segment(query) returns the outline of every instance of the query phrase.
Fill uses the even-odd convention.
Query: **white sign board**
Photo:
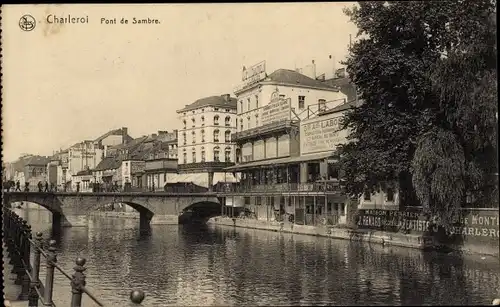
[[[277,99],[279,100],[272,101],[267,105],[260,108],[261,125],[264,125],[283,121],[290,120],[291,116],[291,99]]]
[[[267,62],[263,61],[259,63],[248,68],[243,67],[242,74],[242,79],[243,83],[237,86],[234,90],[234,92],[237,92],[258,82],[266,78],[266,63]]]
[[[324,116],[320,116],[309,120],[303,120],[300,125],[300,147],[301,155],[305,154],[336,150],[337,145],[347,143],[348,129],[340,130],[340,125],[343,114],[336,113]]]

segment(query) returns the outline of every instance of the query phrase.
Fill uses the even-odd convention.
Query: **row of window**
[[[255,106],[253,109],[252,107],[250,98],[247,98],[247,107],[245,111],[244,106],[244,101],[242,100],[239,101],[240,107],[238,111],[238,113],[242,113],[250,111],[254,109],[258,109],[259,107],[259,99],[258,95],[255,95]],[[298,97],[298,106],[299,110],[304,109],[305,109],[305,100],[306,96],[300,95]],[[319,101],[320,104],[325,104],[327,100],[321,99]],[[285,99],[285,95],[281,94],[282,95],[279,95],[280,99]]]
[[[214,159],[215,162],[220,162],[220,149],[216,147],[213,151]],[[225,152],[225,162],[231,162],[231,149],[226,147]],[[193,147],[192,154],[192,162],[190,163],[197,163],[197,156],[196,151]],[[201,161],[199,162],[205,162],[206,160],[206,151],[202,148],[201,155]],[[187,153],[183,153],[183,163],[187,165]]]
[[[219,141],[219,134],[220,134],[218,129],[216,129],[213,133],[213,142],[218,143]],[[231,142],[231,132],[230,130],[226,130],[224,134],[225,138],[225,142]],[[203,143],[206,141],[205,136],[205,131],[201,129],[201,143]],[[193,131],[191,132],[192,136],[192,143],[195,144],[196,142],[196,133],[197,132]],[[187,137],[186,132],[183,132],[183,145],[187,145]]]
[[[219,115],[215,115],[213,119],[213,125],[219,126]],[[230,116],[226,116],[225,119],[225,126],[230,126],[231,124],[231,120]],[[201,118],[201,126],[205,126],[205,118],[203,115]],[[196,122],[195,118],[193,118],[191,119],[192,123],[192,127],[194,127],[196,126]],[[187,129],[187,122],[184,118],[183,122],[184,126],[184,129]]]
[[[218,112],[219,112],[219,108],[215,107],[213,110],[213,111]],[[231,112],[231,109],[225,109],[226,114],[227,113]],[[191,113],[194,114],[196,113],[196,110],[192,110]],[[202,114],[205,110],[203,107],[201,110]],[[187,114],[187,112],[184,112],[183,115],[186,116]],[[212,109],[207,110],[210,112],[211,110]]]
[[[249,111],[252,110],[251,103],[251,98],[247,98],[247,110],[245,111]],[[243,113],[244,111],[244,101],[242,100],[239,101],[240,105],[240,109],[238,113]],[[255,95],[255,109],[259,108],[259,96],[257,95]]]
[[[247,129],[253,128],[252,127],[251,121],[252,121],[250,116],[247,116],[246,126],[246,130]],[[241,118],[240,121],[240,131],[243,131],[245,128],[244,122],[245,123],[243,118]],[[259,117],[257,113],[254,118],[256,119],[254,120],[255,126],[253,127],[258,127],[259,125]],[[238,119],[236,119],[236,123],[238,124]]]

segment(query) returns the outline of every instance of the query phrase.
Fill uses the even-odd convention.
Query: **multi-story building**
[[[241,207],[250,211],[255,218],[267,220],[284,220],[303,225],[313,225],[324,224],[331,225],[352,223],[357,209],[382,209],[396,210],[399,206],[397,187],[390,188],[383,192],[367,192],[358,200],[350,200],[342,189],[340,168],[337,150],[338,145],[346,143],[349,131],[340,129],[340,122],[345,113],[357,104],[356,100],[343,104],[330,107],[327,101],[326,107],[313,115],[300,121],[298,131],[292,129],[292,136],[297,132],[297,137],[291,140],[299,142],[299,150],[297,155],[293,155],[250,162],[242,162],[226,170],[233,172],[240,172],[242,176],[242,184],[235,188],[228,189],[222,194],[225,198],[226,210],[230,209],[231,214],[235,211],[233,207],[240,207],[237,211],[241,211]]]
[[[212,96],[200,99],[178,111],[182,124],[182,129],[179,129],[178,136],[178,170],[180,174],[176,180],[178,182],[191,182],[197,185],[211,189],[216,182],[235,181],[231,175],[225,176],[223,169],[234,164],[235,156],[235,144],[230,136],[236,131],[237,122],[236,117],[236,98],[231,98],[229,94],[218,96]]]
[[[58,190],[64,190],[64,186],[68,183],[67,180],[67,172],[69,164],[69,150],[62,150],[55,153],[51,158],[50,156],[50,161],[47,166],[48,180],[51,186],[53,186]]]
[[[261,63],[244,71],[243,84],[235,90],[238,102],[238,129],[231,139],[237,143],[237,165],[225,169],[234,174],[241,174],[241,184],[226,197],[226,206],[235,207],[247,207],[259,218],[270,219],[281,218],[285,215],[293,215],[297,223],[313,224],[319,220],[317,216],[336,223],[346,214],[345,196],[339,193],[337,160],[335,156],[335,144],[344,141],[345,135],[338,131],[339,117],[348,108],[347,97],[337,88],[293,70],[279,69],[268,76],[265,72],[265,64]]]
[[[46,183],[47,179],[47,165],[50,160],[48,157],[42,156],[31,156],[29,159],[25,160],[24,167],[24,182],[28,182],[31,190],[35,189],[38,182]]]
[[[110,147],[129,142],[132,138],[128,134],[128,128],[122,127],[124,128],[112,130],[106,133],[94,140],[88,140],[81,142],[75,144],[68,149],[68,160],[67,181],[72,181],[72,175],[76,175],[78,172],[89,169],[95,169],[102,159],[107,156],[107,152]]]
[[[103,183],[105,188],[111,185],[125,186],[129,183],[131,189],[163,190],[165,184],[175,176],[177,171],[177,158],[175,152],[177,145],[177,132],[175,129],[173,132],[163,131],[131,140],[130,142],[113,146],[107,147],[107,155],[93,171],[97,182]]]

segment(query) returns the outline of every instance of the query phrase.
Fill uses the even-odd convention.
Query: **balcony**
[[[298,122],[290,120],[279,122],[253,128],[239,132],[234,133],[231,135],[232,141],[242,141],[260,136],[266,135],[272,133],[284,131],[293,127],[298,127]]]
[[[196,170],[213,171],[221,171],[226,168],[234,165],[234,163],[232,162],[217,162],[214,161],[210,162],[200,162],[196,163],[180,164],[178,166],[178,170],[181,171],[192,171]]]
[[[273,184],[246,185],[242,184],[237,185],[233,184],[222,185],[218,187],[217,192],[224,193],[278,193],[301,192],[318,192],[343,193],[345,189],[341,182],[337,181],[322,181],[324,182],[304,183],[295,183]]]

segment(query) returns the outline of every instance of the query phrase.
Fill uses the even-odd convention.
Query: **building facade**
[[[348,199],[341,189],[338,160],[335,148],[338,144],[346,142],[347,131],[339,131],[340,118],[353,104],[347,102],[347,96],[335,87],[293,70],[279,69],[268,76],[265,72],[265,65],[258,63],[259,68],[251,67],[253,74],[244,74],[243,84],[236,89],[238,128],[232,139],[237,143],[237,152],[236,165],[225,170],[241,177],[239,186],[227,187],[225,195],[226,209],[244,208],[247,213],[258,219],[293,221],[294,223],[307,225],[347,223],[348,207]]]
[[[231,180],[224,176],[223,169],[234,164],[235,160],[235,142],[231,139],[231,135],[236,132],[237,126],[236,120],[237,116],[236,98],[231,98],[229,94],[218,96],[212,96],[200,99],[182,109],[176,112],[180,115],[181,125],[182,129],[179,129],[178,136],[178,167],[179,175],[176,180],[178,182],[191,182],[197,185],[211,189],[214,184],[220,181]]]
[[[50,161],[49,157],[41,156],[32,156],[25,161],[24,170],[24,182],[29,182],[30,190],[34,190],[39,182],[45,183],[48,180],[47,175],[47,165]]]
[[[122,144],[126,144],[133,139],[128,134],[128,128],[124,127],[123,128],[112,130],[93,140],[88,140],[81,142],[75,144],[68,149],[68,158],[67,179],[68,183],[72,180],[72,176],[77,174],[78,172],[89,169],[95,169],[104,158],[108,155],[108,151],[110,147],[116,146]]]

